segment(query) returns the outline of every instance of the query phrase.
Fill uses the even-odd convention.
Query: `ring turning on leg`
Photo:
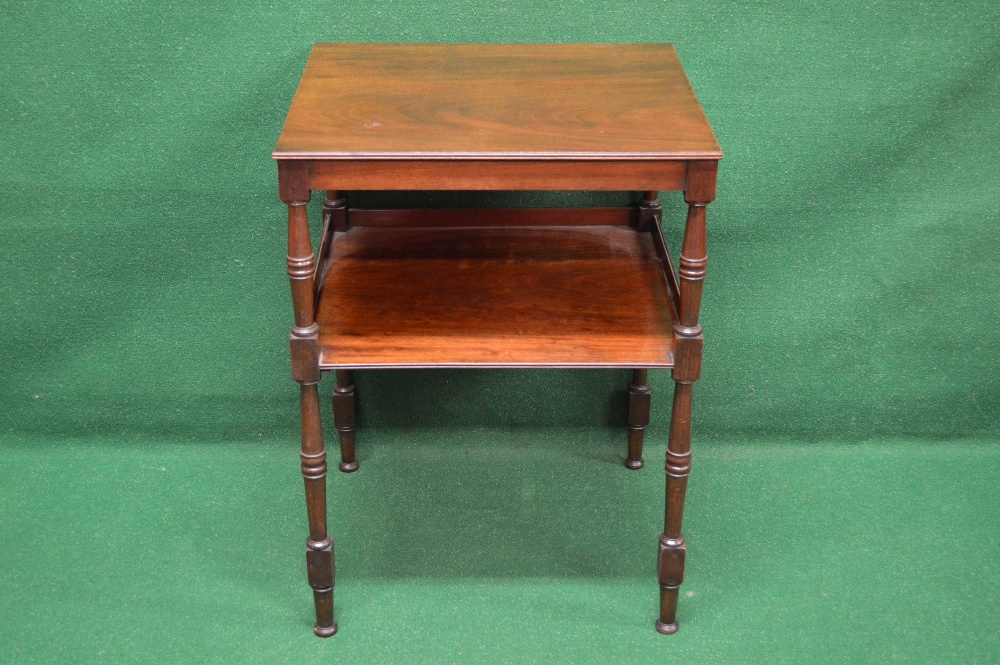
[[[334,421],[339,433],[341,453],[341,461],[339,468],[342,472],[349,473],[358,470],[358,463],[356,459],[355,433],[356,429],[355,402],[356,390],[349,370],[336,370],[336,385],[334,389],[332,401],[334,414]]]
[[[677,611],[679,588],[683,581],[686,546],[681,530],[687,481],[690,469],[691,383],[676,382],[670,433],[665,463],[666,481],[664,531],[659,538],[658,567],[658,580],[660,587],[660,608],[656,628],[660,633],[671,634],[678,630]]]
[[[306,550],[308,581],[313,590],[316,620],[314,631],[318,636],[327,637],[336,633],[337,625],[334,618],[333,588],[335,583],[333,542],[327,531],[326,485],[327,465],[319,414],[318,390],[315,382],[301,385],[302,433],[301,468],[304,481],[309,522],[309,534]]]
[[[644,465],[642,454],[644,435],[645,429],[649,423],[651,390],[647,382],[647,369],[634,369],[633,378],[628,388],[628,453],[625,466],[634,470],[641,469]]]

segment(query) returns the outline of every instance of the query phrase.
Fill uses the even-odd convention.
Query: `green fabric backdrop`
[[[997,291],[1000,286],[1000,5],[994,2],[747,2],[380,0],[372,2],[5,2],[0,5],[0,546],[0,662],[141,660],[270,662],[307,658],[385,662],[751,660],[910,661],[923,657],[988,663],[1000,650],[994,618],[1000,607],[1000,366]],[[289,377],[286,340],[292,312],[284,270],[284,215],[269,154],[313,41],[674,42],[724,150],[717,200],[709,209],[710,263],[703,307],[706,365],[695,395],[695,464],[688,515],[689,573],[677,637],[653,634],[655,551],[670,384],[667,373],[653,372],[654,412],[645,471],[629,475],[617,465],[624,448],[624,371],[359,372],[361,473],[331,477],[331,521],[338,543],[340,636],[314,640],[300,547],[305,523],[297,470],[297,391]],[[436,205],[621,203],[628,194],[421,195]],[[668,195],[664,228],[676,247],[684,208],[679,195]],[[354,199],[390,203],[399,196],[368,193]]]

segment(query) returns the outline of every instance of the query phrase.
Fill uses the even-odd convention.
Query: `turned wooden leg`
[[[665,465],[666,475],[665,514],[664,530],[659,540],[658,574],[660,589],[660,615],[655,628],[663,634],[672,634],[678,630],[678,623],[676,618],[679,589],[683,579],[686,546],[681,530],[687,481],[690,470],[691,393],[693,384],[677,382],[675,389],[669,439]]]
[[[628,388],[628,453],[625,466],[630,469],[641,469],[644,465],[642,453],[645,428],[649,424],[651,391],[647,381],[647,369],[634,369],[632,381]]]
[[[301,388],[302,447],[301,456],[310,532],[306,549],[308,580],[313,590],[316,616],[315,634],[321,637],[329,637],[337,632],[337,624],[334,618],[333,590],[335,582],[333,542],[327,531],[326,482],[327,466],[321,426],[317,383],[302,383]]]
[[[355,433],[356,429],[355,402],[356,390],[349,370],[336,370],[336,383],[332,399],[335,425],[339,432],[341,455],[342,460],[338,468],[343,472],[348,473],[358,470],[358,463],[356,459]]]
[[[308,581],[313,590],[316,618],[314,633],[322,638],[331,636],[337,632],[333,603],[334,569],[333,542],[327,531],[326,486],[327,468],[319,406],[318,385],[321,377],[318,348],[318,326],[314,320],[315,290],[315,260],[310,239],[307,209],[310,194],[304,169],[301,163],[288,162],[279,165],[279,180],[281,197],[288,207],[288,247],[287,262],[296,322],[290,333],[291,376],[300,386],[301,414],[301,469],[304,480],[309,526],[306,553]]]
[[[701,299],[707,264],[706,237],[706,206],[715,196],[716,163],[694,161],[688,164],[688,180],[685,194],[688,210],[683,246],[679,259],[679,290],[677,318],[673,325],[675,362],[673,373],[675,388],[668,445],[665,462],[666,480],[664,529],[659,541],[658,578],[660,589],[660,610],[656,628],[660,633],[671,634],[678,630],[677,611],[679,589],[683,581],[686,547],[681,531],[687,483],[691,465],[691,414],[692,384],[700,378],[703,344],[702,328],[698,322]]]
[[[632,381],[628,388],[628,412],[627,416],[628,432],[628,452],[625,464],[627,468],[635,470],[641,469],[644,465],[642,454],[645,429],[649,424],[651,391],[647,382],[647,369],[634,369]],[[635,223],[637,230],[647,232],[659,225],[662,217],[662,205],[659,200],[657,191],[643,191]]]

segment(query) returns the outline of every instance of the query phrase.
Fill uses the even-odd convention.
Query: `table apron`
[[[311,190],[526,190],[684,191],[686,184],[688,160],[579,160],[362,160],[301,160]]]

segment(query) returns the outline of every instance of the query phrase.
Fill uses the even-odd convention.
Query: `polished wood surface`
[[[302,165],[304,178],[310,189],[399,190],[429,189],[436,190],[591,190],[624,191],[635,189],[651,189],[667,191],[684,189],[687,177],[686,162],[638,159],[606,161],[600,160],[559,159],[557,168],[551,163],[554,159],[548,160],[399,159],[363,160],[284,160],[281,165]]]
[[[355,438],[356,415],[355,400],[356,390],[350,370],[336,370],[336,385],[333,391],[332,403],[335,426],[339,433],[341,452],[341,462],[339,466],[340,471],[348,473],[356,471],[359,467],[356,457]]]
[[[301,190],[280,183],[280,194],[288,209],[288,231],[287,274],[290,280],[295,322],[290,331],[290,347],[292,378],[300,384],[301,470],[304,481],[310,535],[306,541],[307,579],[313,591],[316,620],[313,629],[316,636],[327,637],[334,635],[338,628],[334,618],[333,588],[335,583],[333,542],[327,531],[326,479],[327,467],[319,405],[318,386],[321,376],[318,358],[317,334],[319,330],[314,318],[316,295],[316,259],[313,253],[306,207],[308,199]]]
[[[280,198],[288,205],[288,267],[295,317],[290,338],[292,378],[301,385],[302,463],[310,530],[307,546],[308,577],[314,593],[317,636],[335,634],[333,543],[326,526],[326,460],[317,389],[321,371],[335,371],[332,405],[340,440],[342,472],[359,469],[356,445],[356,390],[350,370],[385,367],[625,367],[634,370],[627,391],[627,469],[643,468],[643,441],[650,418],[649,369],[672,368],[675,385],[667,452],[664,523],[656,558],[661,599],[655,629],[666,634],[678,631],[677,608],[687,550],[681,527],[691,456],[692,385],[700,378],[703,342],[699,313],[707,263],[706,208],[714,198],[721,151],[670,44],[614,45],[455,45],[317,44],[312,51],[273,157],[277,160]],[[642,193],[639,205],[627,208],[480,210],[368,210],[351,208],[343,190],[622,190]],[[683,244],[676,269],[663,233],[659,191],[683,191],[688,208]],[[306,209],[312,190],[327,190],[318,253],[313,255]]]
[[[624,226],[529,227],[391,228],[356,227],[336,237],[316,316],[319,327],[320,365],[325,368],[428,367],[672,367],[673,320],[666,281],[650,235]]]
[[[430,227],[526,226],[630,225],[638,221],[637,209],[633,207],[604,207],[600,208],[531,208],[497,209],[352,209],[348,211],[351,226],[397,227],[401,226]]]
[[[584,157],[594,159],[719,159],[722,153],[671,44],[343,44],[321,43],[314,45],[273,155],[277,159],[449,158],[540,159]]]
[[[665,462],[665,522],[659,543],[658,574],[660,589],[660,616],[655,624],[658,631],[664,634],[674,634],[680,627],[676,617],[679,591],[683,579],[686,550],[686,542],[681,531],[687,483],[691,465],[691,412],[693,383],[700,378],[703,343],[702,328],[698,322],[703,285],[707,270],[706,207],[715,197],[715,163],[693,162],[689,168],[694,177],[690,178],[685,193],[688,210],[683,243],[679,259],[679,306],[673,332],[676,343],[676,363],[673,373],[675,388],[669,436]]]
[[[629,469],[638,470],[644,466],[644,460],[642,455],[645,430],[649,423],[651,402],[651,390],[647,382],[648,373],[647,369],[634,369],[632,381],[628,387],[627,423],[628,427],[628,452],[625,465]]]

